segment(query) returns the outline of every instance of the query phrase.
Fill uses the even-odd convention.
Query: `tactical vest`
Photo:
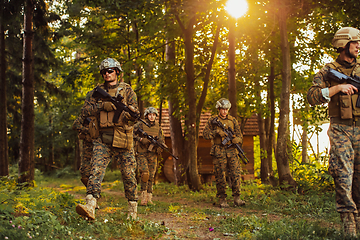
[[[100,129],[107,128],[111,128],[117,125],[117,126],[121,126],[122,124],[119,118],[119,122],[115,124],[113,123],[114,111],[109,112],[105,111],[100,111]],[[116,98],[119,94],[124,97],[123,102],[124,104],[128,104],[126,102],[127,96],[124,95],[125,93],[126,86],[127,84],[123,82],[120,82],[118,87],[116,88],[107,90],[107,91],[109,95]],[[104,89],[103,84],[99,86]]]
[[[115,111],[108,112],[106,111],[100,111],[100,132],[102,132],[102,138],[104,143],[110,144],[114,147],[131,150],[133,147],[133,126],[130,126],[120,120],[123,119],[120,117],[118,123],[113,123],[113,119]],[[122,101],[127,106],[126,98],[127,100],[126,92],[126,88],[130,86],[124,82],[120,82],[117,88],[106,90],[111,96],[116,98],[119,94],[124,97]],[[103,84],[99,87],[104,88]]]
[[[230,116],[232,115],[227,115],[227,118],[225,119],[221,119],[223,118],[218,117],[218,119],[225,127],[227,130],[229,127],[231,128],[233,132],[235,132],[234,127],[234,117]],[[216,135],[213,141],[215,145],[220,145],[223,139],[218,135]],[[223,130],[222,129],[222,128],[216,125],[214,130],[219,129]]]
[[[144,132],[153,137],[159,139],[160,136],[158,136],[159,134],[160,126],[158,122],[156,121],[155,120],[155,125],[150,127],[150,128],[144,124],[141,124],[140,126]],[[146,145],[146,146],[139,142],[136,142],[136,146],[135,148],[136,152],[145,152],[149,151],[154,152],[156,148],[151,147],[151,144]],[[143,136],[139,136],[143,138],[145,137]]]
[[[360,117],[360,108],[356,108],[356,102],[359,95],[358,94],[348,95],[343,94],[339,92],[333,96],[332,96],[328,106],[329,112],[329,117],[338,117],[342,119],[350,119],[354,117]],[[346,68],[337,62],[333,62],[326,65],[329,67],[348,76],[356,75],[360,76],[360,64],[356,63],[352,68]],[[331,80],[330,86],[334,86],[340,84]]]

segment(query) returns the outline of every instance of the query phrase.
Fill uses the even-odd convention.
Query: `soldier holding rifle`
[[[141,183],[141,193],[140,197],[141,205],[153,204],[152,200],[152,196],[154,179],[157,167],[157,157],[166,147],[164,143],[164,137],[163,132],[160,125],[156,120],[158,115],[158,111],[153,107],[148,107],[144,113],[145,120],[149,126],[144,125],[141,121],[134,125],[134,138],[136,141],[135,145],[136,159],[138,164],[138,168],[140,173]],[[156,144],[155,144],[150,140],[148,138],[152,139]],[[159,146],[163,145],[163,148]]]
[[[330,140],[330,148],[329,171],[334,180],[336,191],[336,208],[340,215],[345,233],[354,236],[360,232],[360,218],[359,214],[360,204],[360,108],[357,102],[359,89],[353,85],[357,82],[355,81],[342,81],[336,78],[336,76],[347,75],[343,79],[350,77],[354,80],[358,79],[360,75],[360,64],[357,59],[360,47],[360,30],[350,27],[344,27],[337,31],[332,41],[332,44],[339,54],[336,61],[326,64],[315,76],[313,80],[313,84],[308,91],[308,102],[312,105],[328,103],[328,107],[330,119],[330,126],[328,131],[328,135]]]
[[[77,213],[91,219],[95,219],[95,208],[101,192],[101,184],[105,174],[105,170],[113,156],[121,171],[125,192],[125,196],[128,200],[128,218],[132,217],[134,220],[137,216],[137,202],[138,198],[136,193],[137,185],[135,173],[136,167],[136,162],[133,147],[133,129],[134,121],[138,115],[137,97],[131,86],[118,79],[122,70],[119,62],[112,58],[107,58],[100,63],[100,73],[104,79],[104,83],[100,84],[88,94],[81,112],[82,118],[93,117],[94,121],[91,121],[89,125],[89,131],[93,141],[93,155],[91,161],[91,173],[87,183],[86,195],[86,205],[80,204],[76,207]]]
[[[246,202],[240,199],[240,191],[241,177],[240,175],[241,167],[238,156],[238,151],[235,146],[237,144],[242,144],[242,135],[237,119],[227,114],[231,106],[229,99],[221,98],[216,103],[216,107],[218,110],[218,115],[210,117],[204,128],[203,135],[204,139],[211,139],[212,143],[210,154],[213,158],[214,169],[216,181],[217,195],[216,195],[219,199],[219,204],[221,208],[229,207],[226,200],[227,195],[226,192],[226,172],[228,171],[233,182],[232,189],[234,200],[234,206],[242,206]],[[223,142],[228,136],[220,125],[216,124],[217,121],[221,122],[226,129],[231,129],[235,135],[232,137],[231,141],[227,141],[224,146]]]

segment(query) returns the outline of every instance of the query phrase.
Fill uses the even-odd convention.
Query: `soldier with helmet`
[[[333,38],[332,43],[333,46],[339,54],[336,60],[327,64],[315,75],[312,85],[308,91],[307,97],[309,104],[314,105],[328,103],[328,108],[330,120],[330,126],[328,131],[328,135],[330,140],[330,148],[329,171],[334,180],[336,191],[336,208],[340,215],[343,225],[345,233],[354,236],[360,232],[360,215],[359,217],[360,200],[360,108],[356,107],[357,93],[358,89],[350,84],[344,83],[340,84],[327,78],[327,74],[330,68],[351,77],[360,76],[360,64],[357,58],[360,47],[360,30],[350,27],[345,27],[338,30]]]
[[[226,134],[222,128],[213,123],[215,119],[219,121],[228,128],[229,126],[234,132],[235,136],[231,142],[235,144],[242,144],[242,134],[237,119],[227,114],[231,106],[230,100],[222,98],[217,101],[215,106],[218,110],[218,115],[210,117],[205,126],[203,133],[203,137],[206,139],[211,140],[212,144],[210,154],[213,158],[214,169],[216,181],[217,194],[216,195],[219,199],[219,204],[221,208],[225,208],[229,206],[226,200],[227,195],[226,192],[227,181],[226,183],[226,172],[228,172],[229,176],[232,180],[232,194],[234,198],[234,206],[242,206],[246,202],[240,199],[240,190],[241,178],[240,174],[241,170],[237,149],[233,147],[222,146],[222,142],[226,136]]]
[[[151,126],[149,127],[141,122],[136,123],[134,127],[134,138],[136,142],[135,145],[136,158],[140,174],[141,182],[141,187],[140,204],[142,205],[153,204],[152,200],[152,196],[154,180],[155,175],[157,167],[157,157],[161,153],[163,149],[155,145],[140,132],[138,130],[139,128],[149,135],[153,137],[159,143],[165,146],[164,141],[164,137],[162,129],[159,123],[156,119],[158,115],[157,109],[153,107],[149,107],[145,110],[144,115],[145,121]]]
[[[93,140],[93,155],[91,159],[91,173],[87,182],[86,197],[86,204],[79,204],[76,208],[77,213],[91,219],[95,219],[95,211],[96,205],[101,193],[101,184],[105,174],[105,171],[111,159],[117,162],[118,166],[121,171],[122,179],[124,184],[125,196],[128,200],[128,218],[136,219],[137,215],[137,183],[135,174],[136,164],[133,147],[133,130],[134,120],[128,112],[122,110],[118,122],[113,122],[113,117],[117,109],[115,105],[107,99],[101,99],[94,96],[94,89],[88,93],[81,111],[82,118],[90,117],[94,119],[89,126],[89,132]],[[137,97],[130,85],[125,83],[122,79],[118,79],[122,70],[119,62],[112,58],[107,58],[101,62],[99,67],[104,83],[97,85],[114,98],[123,97],[122,102],[133,111],[138,113],[137,101]]]

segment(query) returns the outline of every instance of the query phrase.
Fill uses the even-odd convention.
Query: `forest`
[[[48,238],[69,239],[98,239],[154,238],[171,239],[191,238],[214,239],[230,238],[247,239],[294,239],[344,239],[339,226],[340,220],[335,216],[334,183],[327,170],[328,152],[315,152],[308,142],[309,137],[321,131],[321,124],[328,119],[326,105],[311,106],[305,98],[314,76],[324,64],[336,58],[337,54],[331,43],[336,31],[343,27],[360,28],[360,2],[353,0],[340,1],[284,0],[248,1],[248,9],[241,17],[234,17],[227,10],[225,0],[1,0],[0,5],[0,177],[1,201],[0,214],[0,235],[1,239]],[[80,113],[86,94],[102,81],[98,64],[107,57],[115,58],[122,64],[124,82],[131,85],[137,95],[139,109],[142,116],[146,107],[152,106],[158,109],[168,109],[171,132],[171,152],[180,158],[176,162],[175,183],[158,183],[157,206],[139,210],[147,219],[136,224],[128,222],[121,213],[123,203],[113,194],[122,187],[117,169],[110,169],[103,186],[108,192],[103,201],[110,207],[102,210],[103,219],[91,224],[77,218],[73,208],[85,192],[76,180],[81,157],[81,142],[71,126]],[[216,113],[215,102],[223,96],[232,102],[230,114],[236,117],[242,129],[251,116],[256,115],[259,131],[254,162],[255,180],[243,182],[244,200],[250,201],[245,210],[224,211],[211,207],[215,197],[214,184],[204,184],[199,176],[199,158],[197,154],[201,113],[208,111]],[[207,221],[220,225],[219,221],[228,228],[221,233],[213,226],[207,226],[207,233],[180,233],[165,224],[152,222],[156,213],[191,216],[191,221]],[[301,127],[301,142],[295,141],[290,134],[290,113],[294,113]],[[178,201],[166,202],[166,195],[176,199],[180,193],[184,195]],[[200,211],[195,209],[196,203],[202,203],[205,207]],[[47,230],[35,231],[44,222]],[[100,225],[110,219],[113,225]],[[310,218],[311,228],[304,227]],[[80,232],[80,236],[73,236],[70,232]],[[185,201],[190,202],[185,208],[181,203]],[[291,218],[298,214],[299,221]],[[27,230],[19,233],[21,226]],[[70,227],[75,223],[82,227]],[[121,227],[115,228],[120,221]]]

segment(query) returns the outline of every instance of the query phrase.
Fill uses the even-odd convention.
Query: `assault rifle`
[[[138,128],[135,132],[135,134],[139,135],[143,134],[142,135],[145,137],[149,140],[150,140],[151,143],[167,151],[171,156],[177,160],[178,160],[178,157],[174,156],[169,150],[169,149],[162,144],[157,141],[154,137],[150,135],[140,128]]]
[[[117,123],[121,113],[124,111],[128,112],[132,118],[142,122],[143,123],[149,127],[151,126],[139,117],[141,115],[133,111],[126,105],[122,102],[122,101],[124,97],[119,94],[116,98],[108,94],[108,93],[98,86],[94,89],[93,95],[91,95],[95,98],[98,98],[110,100],[116,107],[116,108],[113,119],[113,123]]]
[[[352,85],[358,89],[358,93],[357,91],[358,96],[356,104],[356,107],[360,107],[360,95],[359,97],[360,91],[360,77],[356,75],[355,75],[352,77],[346,75],[335,70],[331,68],[330,68],[327,74],[327,79],[331,81],[334,81],[338,83],[347,83]]]
[[[238,156],[240,157],[244,164],[250,163],[249,162],[249,161],[240,145],[232,143],[232,139],[236,138],[235,137],[235,135],[231,127],[226,128],[218,119],[217,117],[212,120],[212,124],[219,126],[226,134],[227,135],[222,142],[223,147],[224,146],[229,142],[231,143],[226,147],[229,148],[235,145],[235,147],[238,151]]]

